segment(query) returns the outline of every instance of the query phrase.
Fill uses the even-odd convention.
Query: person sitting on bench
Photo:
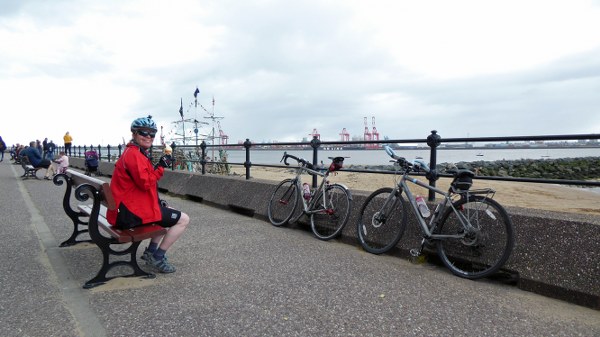
[[[48,169],[48,174],[43,178],[48,180],[50,179],[55,175],[59,173],[65,173],[67,169],[69,166],[69,159],[64,151],[60,151],[57,159],[51,161],[53,162]]]
[[[43,159],[39,151],[36,146],[36,141],[31,141],[29,146],[20,151],[19,154],[20,157],[27,156],[29,162],[34,168],[38,169],[43,168],[47,169],[52,164],[48,159]],[[46,178],[49,174],[47,170]]]
[[[122,155],[116,162],[110,186],[116,205],[116,209],[107,211],[107,221],[118,228],[125,229],[152,223],[168,228],[167,234],[152,238],[150,244],[144,252],[142,258],[148,265],[162,273],[170,273],[175,272],[175,267],[167,260],[165,253],[176,240],[183,234],[190,220],[188,215],[172,208],[161,205],[158,196],[158,180],[163,176],[165,168],[171,165],[171,155],[164,155],[155,166],[148,151],[153,143],[157,130],[155,122],[149,116],[134,120],[131,125],[132,139],[127,145]]]

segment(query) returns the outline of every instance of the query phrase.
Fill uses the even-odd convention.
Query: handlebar
[[[310,162],[306,160],[284,152],[283,156],[280,162],[285,162],[283,163],[287,166],[291,165],[287,161],[288,158],[291,158],[297,161],[303,167],[313,171],[318,170],[326,170],[327,174],[337,171],[341,169],[343,165],[344,159],[349,157],[340,157],[342,156],[334,157],[327,157],[332,160],[331,164],[328,168],[322,167],[324,168],[317,168]]]
[[[394,159],[392,162],[398,163],[401,166],[409,170],[416,168],[418,170],[422,170],[427,173],[429,173],[432,171],[429,167],[423,160],[419,159],[415,159],[412,163],[407,161],[404,157],[400,157],[396,155],[394,151],[389,146],[385,145],[384,148],[386,152],[390,157]]]
[[[291,165],[287,162],[288,157],[289,158],[291,158],[302,164],[302,166],[304,166],[311,169],[313,168],[311,163],[306,160],[287,153],[288,152],[284,152],[282,159],[279,161],[282,162],[287,166]]]

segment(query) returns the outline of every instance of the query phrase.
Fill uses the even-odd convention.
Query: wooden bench
[[[61,247],[72,245],[84,241],[76,241],[77,235],[88,232],[92,242],[96,244],[102,251],[103,259],[102,267],[95,277],[86,282],[83,287],[87,289],[103,284],[116,277],[124,277],[141,276],[147,278],[155,278],[154,274],[142,270],[137,263],[137,251],[140,244],[143,240],[166,234],[168,230],[158,225],[145,225],[125,230],[114,227],[106,221],[106,211],[117,208],[108,183],[102,180],[90,177],[69,168],[65,173],[56,175],[53,180],[56,185],[61,185],[66,182],[65,195],[63,199],[63,207],[68,216],[74,221],[74,231],[70,238],[61,244]],[[129,266],[133,270],[132,274],[112,276],[108,277],[107,274],[113,267],[124,266]],[[71,207],[71,192],[74,188],[74,197],[79,201],[84,202],[91,198],[92,204],[84,204],[78,205],[78,211],[74,211]],[[115,250],[110,246],[129,244],[125,250]],[[111,261],[111,257],[122,256],[128,255],[128,259]],[[86,226],[88,230],[80,230],[78,226]],[[84,218],[88,221],[83,221],[79,218]]]
[[[37,171],[41,168],[36,168],[32,166],[27,156],[23,155],[25,156],[21,156],[20,160],[20,164],[24,170],[24,174],[20,177],[24,180],[30,178],[39,179],[37,176]]]

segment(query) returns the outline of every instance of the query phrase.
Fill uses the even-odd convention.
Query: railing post
[[[251,143],[248,138],[247,138],[243,144],[246,152],[246,159],[244,163],[244,167],[246,168],[246,180],[250,179],[250,170],[251,166],[250,157],[250,151]]]
[[[111,162],[111,147],[109,143],[107,146],[107,161],[110,162]]]
[[[314,168],[316,168],[318,164],[318,147],[319,149],[321,143],[317,136],[313,136],[313,138],[311,141],[311,146],[313,149],[313,159],[312,163]],[[317,187],[317,176],[313,174],[312,179],[312,187],[315,188]]]
[[[437,148],[441,142],[441,137],[438,135],[436,130],[432,130],[430,135],[427,138],[427,144],[430,148],[430,161],[429,165],[432,170],[435,170],[437,165]],[[435,192],[430,190],[428,194],[428,201],[435,201]],[[436,181],[433,176],[429,181],[429,185],[432,187],[436,187]]]
[[[176,143],[173,141],[171,145],[172,151],[172,159],[171,168],[173,172],[175,170],[176,162],[176,154],[175,150],[176,148]]]
[[[98,148],[98,157],[101,162],[102,159],[101,146],[99,143]]]
[[[87,147],[85,144],[83,147],[84,153],[87,152]],[[78,156],[79,157],[80,157],[79,153]]]
[[[120,158],[122,153],[122,144],[119,144],[118,147],[118,158]]]
[[[201,151],[201,161],[200,159],[201,167],[201,171],[202,175],[205,175],[206,173],[206,167],[205,167],[207,162],[206,159],[206,151],[207,145],[205,141],[203,140],[200,145]]]

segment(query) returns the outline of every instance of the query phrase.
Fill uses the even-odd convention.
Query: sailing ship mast
[[[221,138],[216,136],[215,131],[215,124],[220,120],[224,118],[224,117],[219,116],[215,116],[214,110],[215,108],[215,100],[213,95],[212,102],[212,107],[211,112],[210,112],[200,104],[201,108],[209,115],[204,119],[210,119],[212,122],[212,128],[211,132],[208,136],[206,140],[210,142],[210,145],[213,145],[215,145],[215,139]],[[211,155],[211,160],[215,158],[214,153],[215,149],[214,146],[211,147],[212,150]],[[205,123],[208,124],[210,123]]]
[[[195,145],[198,146],[199,136],[205,136],[204,140],[210,145],[216,145],[215,140],[221,139],[221,131],[217,136],[216,125],[219,125],[219,131],[220,129],[220,125],[219,120],[224,119],[224,117],[215,115],[215,97],[212,98],[212,106],[209,112],[203,105],[198,103],[197,99],[198,89],[194,92],[195,101],[188,106],[186,113],[187,116],[193,105],[195,114],[197,117],[197,112],[198,105],[208,115],[202,118],[209,119],[210,122],[199,121],[198,119],[194,118],[184,119],[183,106],[182,98],[179,112],[182,120],[171,122],[176,125],[175,136],[181,136],[181,138],[174,138],[173,141],[180,140],[185,145],[189,142],[187,142],[191,137],[187,137],[185,133],[185,123],[193,123],[194,127],[193,131],[195,135]],[[208,135],[199,134],[199,128],[203,125],[211,125],[211,129]],[[211,146],[211,160],[214,160],[215,156],[215,147]],[[182,133],[177,133],[179,132],[181,126]]]
[[[179,112],[181,116],[181,120],[175,121],[171,123],[176,124],[176,129],[175,136],[181,136],[181,138],[183,145],[187,145],[186,141],[192,138],[195,138],[195,145],[198,146],[199,136],[199,128],[203,124],[207,125],[210,123],[198,121],[196,118],[184,118],[182,100]],[[185,122],[189,123],[193,123],[194,127],[193,131],[195,135],[191,137],[186,136],[185,131]],[[187,110],[186,115],[190,110],[192,105],[191,103]],[[182,133],[177,133],[181,124]],[[197,114],[197,104],[195,107],[195,114]],[[204,136],[201,133],[200,136]]]

